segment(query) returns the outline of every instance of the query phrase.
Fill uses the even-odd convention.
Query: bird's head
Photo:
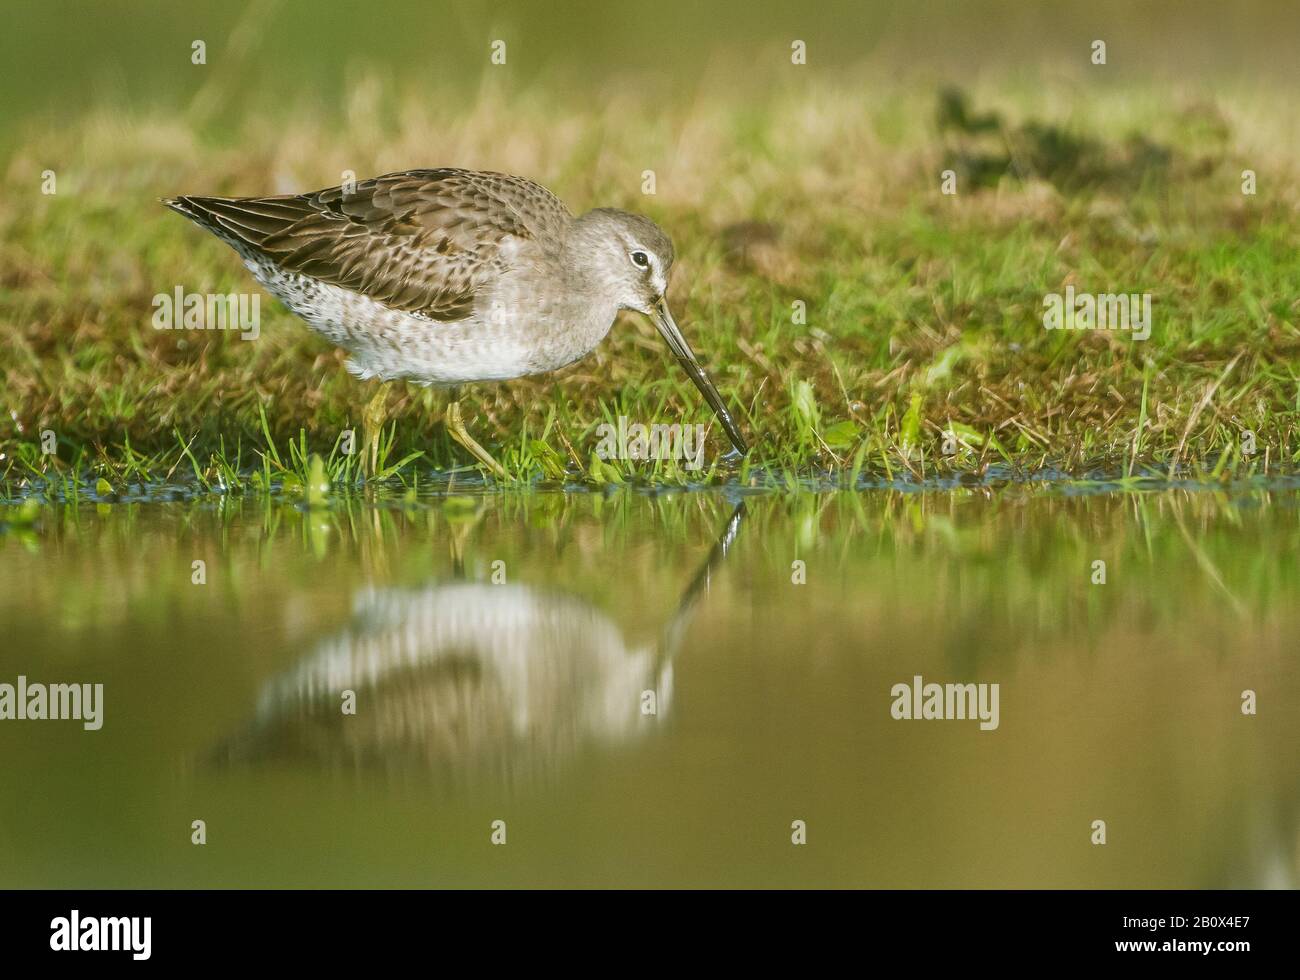
[[[580,245],[589,270],[606,294],[616,299],[620,308],[634,310],[652,317],[654,308],[664,298],[675,254],[671,239],[651,220],[641,215],[610,208],[599,208],[586,213],[575,221],[575,237]]]
[[[616,301],[619,308],[638,311],[651,319],[680,363],[717,415],[736,451],[744,456],[747,446],[718,393],[675,323],[666,300],[666,291],[675,254],[672,240],[653,221],[641,215],[610,208],[597,208],[575,220],[571,241],[583,258],[585,269],[603,293]]]

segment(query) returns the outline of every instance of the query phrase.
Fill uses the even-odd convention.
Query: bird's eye
[[[638,250],[630,253],[630,258],[634,265],[640,268],[645,269],[649,268],[650,264],[649,256],[643,251]]]

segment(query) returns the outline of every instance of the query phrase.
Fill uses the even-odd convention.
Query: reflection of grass
[[[355,461],[337,451],[342,430],[356,428],[368,392],[345,372],[340,354],[268,299],[259,341],[151,329],[151,296],[181,286],[200,293],[256,289],[232,252],[157,206],[155,197],[180,191],[236,194],[327,186],[348,168],[362,174],[443,163],[523,172],[548,184],[578,209],[605,203],[649,212],[674,236],[681,256],[670,295],[681,321],[755,444],[740,478],[779,485],[812,468],[894,476],[977,471],[990,462],[1136,472],[1144,464],[1189,461],[1207,475],[1246,475],[1297,461],[1296,307],[1300,278],[1294,240],[1296,132],[1286,128],[1285,96],[1217,94],[1213,102],[1140,87],[1103,93],[988,89],[934,123],[935,89],[775,94],[740,110],[723,95],[682,106],[653,106],[614,92],[602,105],[581,110],[503,98],[490,88],[454,119],[374,81],[359,86],[346,127],[301,114],[287,124],[255,117],[231,140],[185,118],[137,118],[92,111],[80,125],[36,131],[8,162],[0,204],[0,382],[7,412],[0,422],[0,480],[11,491],[35,475],[66,489],[70,471],[122,485],[182,473],[212,487],[255,489],[290,474],[305,482],[311,455],[319,455],[334,486],[355,484]],[[623,414],[636,421],[710,421],[708,412],[647,325],[630,318],[589,358],[553,377],[469,389],[466,422],[517,480],[680,483],[701,478],[674,465],[594,461],[597,425]],[[1041,298],[1069,284],[1081,291],[1153,292],[1156,328],[1145,344],[1117,333],[1044,331]],[[410,484],[417,468],[469,466],[442,430],[439,394],[398,385],[384,474]],[[983,166],[952,198],[938,194],[939,170],[958,158]],[[59,194],[40,196],[35,176],[47,165],[59,172]],[[1237,448],[1242,430],[1254,431],[1259,453],[1245,458]],[[1259,172],[1259,195],[1240,194],[1240,172]],[[59,437],[57,458],[39,453],[41,429]],[[657,170],[657,196],[639,194],[642,170]],[[940,456],[943,431],[959,437],[956,456]]]
[[[830,620],[843,612],[841,583],[869,584],[854,603],[925,617],[953,641],[963,633],[1013,637],[1016,647],[1137,624],[1195,636],[1200,615],[1231,629],[1238,618],[1259,625],[1273,615],[1292,619],[1300,572],[1293,559],[1300,537],[1293,517],[1298,491],[1115,493],[1076,497],[1010,485],[1001,489],[752,496],[733,553],[716,574],[718,587],[746,592],[756,608],[780,608],[794,559],[805,560],[815,587],[799,594]],[[257,498],[106,507],[34,504],[0,510],[0,610],[21,604],[33,623],[60,623],[59,609],[110,594],[118,616],[159,603],[194,601],[187,565],[196,556],[250,568],[265,559],[287,586],[312,584],[312,568],[346,569],[361,582],[416,584],[460,575],[486,582],[494,560],[505,560],[513,582],[553,583],[561,567],[566,588],[605,608],[624,608],[627,594],[678,597],[735,508],[723,493],[615,494],[507,494],[452,497],[427,495],[370,506],[358,498],[341,498],[321,510]],[[51,560],[86,569],[83,584],[36,572]],[[1090,584],[1091,563],[1100,558],[1108,565],[1109,583],[1103,588]],[[268,598],[256,587],[238,598],[258,607]],[[103,574],[125,562],[131,575]],[[618,575],[610,575],[609,555],[617,555]],[[650,620],[672,609],[642,610]]]

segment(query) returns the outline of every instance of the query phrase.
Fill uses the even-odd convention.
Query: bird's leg
[[[467,431],[462,419],[458,395],[454,392],[445,414],[444,421],[449,435],[472,454],[498,478],[504,479],[506,475],[502,467]]]
[[[388,386],[381,382],[366,406],[363,415],[363,435],[362,464],[367,476],[371,476],[377,471],[380,443],[387,416],[387,404]]]

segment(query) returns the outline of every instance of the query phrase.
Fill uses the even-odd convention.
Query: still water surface
[[[940,886],[1295,887],[1300,874],[1300,534],[1297,490],[1070,495],[1010,487],[929,493],[862,492],[740,497],[721,493],[428,497],[415,506],[353,504],[319,512],[254,500],[45,507],[35,527],[0,530],[0,681],[104,683],[103,729],[86,732],[77,721],[0,720],[0,886]],[[998,684],[997,728],[971,720],[895,720],[892,686],[923,682]],[[207,844],[191,844],[192,821],[206,821]],[[1242,714],[1243,691],[1256,692],[1258,714]],[[807,844],[791,844],[793,821],[805,821]],[[492,844],[493,821],[505,821],[506,845]],[[1106,821],[1106,845],[1092,844],[1096,820]],[[355,692],[356,714],[343,713],[343,691]],[[195,560],[206,563],[206,584],[193,584]]]

